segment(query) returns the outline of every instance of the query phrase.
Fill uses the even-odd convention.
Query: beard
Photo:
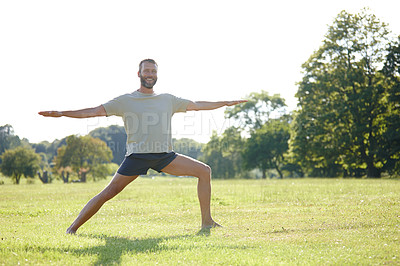
[[[142,76],[140,77],[141,85],[145,87],[145,88],[152,89],[153,87],[156,83],[157,82],[157,78],[150,82],[149,82],[146,80],[145,80]]]

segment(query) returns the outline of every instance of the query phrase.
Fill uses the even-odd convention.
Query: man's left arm
[[[203,101],[190,102],[188,105],[186,110],[189,111],[209,110],[213,110],[224,106],[231,106],[242,103],[247,102],[247,100],[236,100],[234,101],[219,101],[215,102]]]

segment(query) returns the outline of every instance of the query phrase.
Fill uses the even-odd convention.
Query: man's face
[[[142,65],[141,72],[140,70],[139,75],[141,82],[142,86],[143,86],[151,90],[156,83],[157,81],[157,66],[154,64],[147,62],[143,62]]]

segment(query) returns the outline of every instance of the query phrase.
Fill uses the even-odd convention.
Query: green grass
[[[86,202],[107,184],[106,180],[95,183],[65,185],[57,182],[49,185],[35,184],[12,185],[8,183],[0,186],[0,265],[28,264],[33,265],[103,265],[108,264],[139,265],[148,264],[175,265],[179,264],[210,265],[254,265],[277,264],[319,265],[324,264],[360,264],[365,265],[388,264],[400,265],[400,180],[310,179],[263,180],[213,180],[212,212],[215,219],[225,227],[200,232],[200,214],[196,192],[197,181],[193,178],[159,178],[138,178],[119,195],[110,201],[86,224],[79,230],[77,235],[64,235],[65,230],[75,218]]]

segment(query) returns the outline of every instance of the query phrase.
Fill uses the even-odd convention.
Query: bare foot
[[[214,221],[210,222],[212,223],[203,224],[202,227],[202,229],[206,229],[218,227],[222,227],[222,226]]]
[[[76,230],[72,230],[70,226],[66,231],[66,234],[76,234]]]

